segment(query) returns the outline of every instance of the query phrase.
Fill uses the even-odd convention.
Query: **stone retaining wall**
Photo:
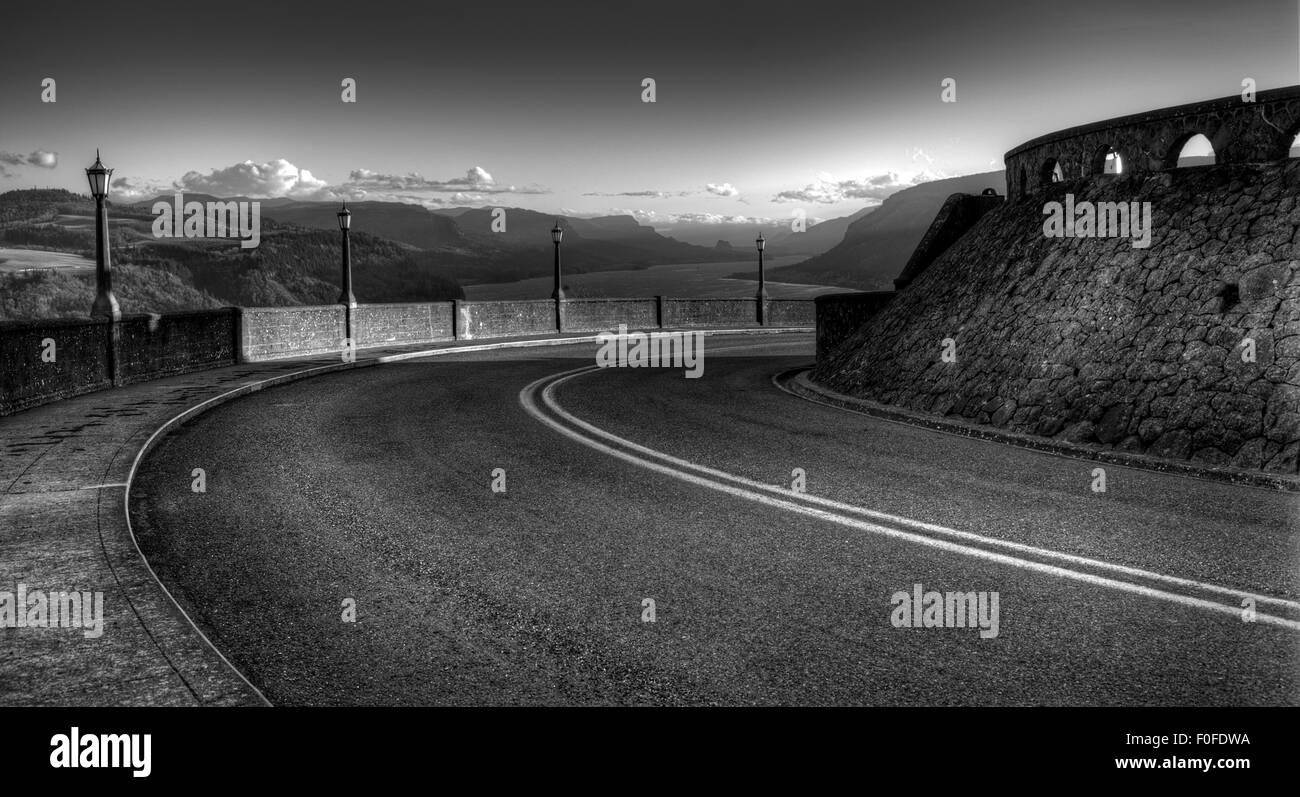
[[[1300,158],[1268,164],[1234,164],[1071,180],[1042,188],[1033,202],[1006,203],[992,211],[877,314],[820,361],[812,378],[840,392],[942,416],[957,416],[994,427],[1178,460],[1296,474],[1300,447]],[[1064,202],[1067,192],[1078,202],[1151,202],[1153,231],[1150,248],[1135,248],[1129,238],[1046,237],[1043,202]]]

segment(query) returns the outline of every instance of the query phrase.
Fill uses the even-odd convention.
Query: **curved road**
[[[707,337],[703,378],[687,380],[679,369],[595,369],[593,344],[446,356],[337,373],[267,390],[214,409],[170,434],[146,459],[131,488],[132,515],[141,546],[160,576],[218,648],[276,704],[1300,704],[1300,497],[1108,465],[1105,493],[1092,491],[1095,464],[897,424],[804,401],[777,389],[772,375],[812,361],[811,335]],[[895,627],[895,592],[910,593],[921,590],[998,593],[997,634],[954,627]],[[191,491],[195,467],[206,471],[206,492]],[[790,489],[795,468],[805,473],[806,493]],[[504,469],[505,492],[493,492],[494,469]],[[348,599],[355,601],[355,623],[343,620]]]

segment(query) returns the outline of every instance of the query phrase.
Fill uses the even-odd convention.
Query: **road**
[[[1292,705],[1300,703],[1300,496],[1106,465],[1106,491],[1094,492],[1094,463],[924,430],[812,403],[778,390],[772,375],[812,361],[812,336],[708,337],[701,379],[670,369],[595,369],[593,344],[447,356],[342,372],[263,391],[208,412],[170,436],[147,457],[130,490],[134,529],[151,564],[216,646],[276,704],[371,704]],[[895,592],[909,593],[929,590],[998,594],[997,634],[966,627],[896,627]],[[206,492],[192,491],[195,468],[206,471]],[[790,489],[796,468],[805,473],[806,493]],[[496,468],[504,471],[504,492],[492,491]]]

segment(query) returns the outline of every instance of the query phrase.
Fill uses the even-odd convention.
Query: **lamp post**
[[[98,149],[96,162],[86,170],[91,192],[96,202],[97,209],[96,224],[96,279],[97,293],[91,309],[91,318],[120,321],[121,315],[120,308],[112,290],[110,257],[106,200],[113,171],[102,165]]]
[[[556,332],[562,332],[562,320],[561,311],[562,303],[565,297],[561,281],[561,261],[560,248],[563,235],[563,231],[557,219],[551,231],[551,235],[554,245],[554,289],[552,297],[555,303]]]
[[[352,290],[349,229],[350,231],[351,212],[347,210],[345,201],[342,208],[337,214],[339,227],[342,232],[342,289],[337,302],[345,306],[345,325],[346,337],[350,340],[352,336],[352,312],[357,306],[357,302]]]
[[[765,306],[768,298],[766,293],[763,255],[765,247],[765,240],[761,232],[755,242],[758,253],[759,277],[759,285],[757,295],[757,321],[760,326],[764,325],[765,315]]]

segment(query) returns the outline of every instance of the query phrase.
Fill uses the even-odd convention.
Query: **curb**
[[[790,394],[809,401],[894,422],[960,436],[998,443],[1064,457],[1092,460],[1120,466],[1267,490],[1300,493],[1300,477],[1164,460],[1144,455],[1091,447],[1086,445],[998,430],[970,423],[924,414],[842,394],[816,384],[808,378],[811,368],[806,366],[774,374],[773,381],[777,387]]]

